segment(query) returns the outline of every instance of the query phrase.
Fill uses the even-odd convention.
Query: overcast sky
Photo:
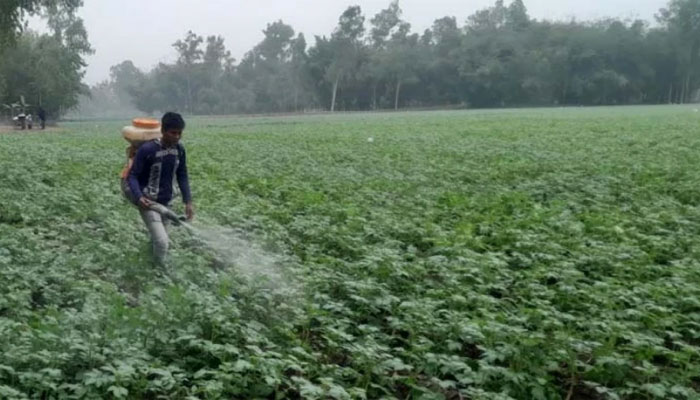
[[[328,35],[336,25],[339,15],[350,5],[360,5],[368,21],[375,14],[389,4],[391,0],[261,0],[255,1],[224,0],[85,0],[85,5],[80,11],[80,16],[84,19],[90,40],[96,53],[88,58],[86,82],[90,84],[109,78],[109,67],[129,58],[141,69],[148,70],[161,61],[171,62],[176,58],[171,44],[191,30],[202,36],[219,35],[225,37],[225,44],[237,61],[263,38],[262,31],[268,23],[281,19],[299,32],[303,32],[311,45],[314,35]],[[667,4],[667,0],[524,0],[530,15],[538,19],[571,19],[587,20],[605,17],[639,18],[652,21],[656,12]],[[422,33],[435,19],[447,16],[455,16],[460,24],[475,11],[492,5],[496,0],[401,0],[400,5],[403,10],[403,18],[412,24],[413,31]]]

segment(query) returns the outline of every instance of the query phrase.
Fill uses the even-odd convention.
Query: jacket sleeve
[[[136,154],[133,164],[128,177],[128,184],[136,200],[140,199],[143,195],[138,181],[138,177],[141,176],[144,171],[150,168],[149,161],[149,154],[148,147],[144,145],[140,147]]]
[[[177,179],[180,190],[183,198],[183,202],[186,204],[190,203],[192,199],[189,183],[186,158],[186,153],[184,147],[180,147],[180,162],[176,174]]]

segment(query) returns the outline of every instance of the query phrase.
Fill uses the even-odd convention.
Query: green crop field
[[[166,270],[151,265],[147,235],[137,211],[121,198],[118,181],[126,144],[118,130],[129,121],[65,123],[60,131],[0,134],[0,399],[194,398],[486,399],[700,399],[700,114],[694,106],[672,106],[224,118],[192,118],[184,136],[197,215],[195,234],[172,226],[171,264]]]

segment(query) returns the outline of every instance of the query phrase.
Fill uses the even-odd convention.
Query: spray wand
[[[166,218],[170,220],[177,226],[183,226],[190,230],[191,230],[191,226],[189,224],[185,223],[186,219],[184,216],[180,216],[178,215],[168,208],[156,202],[152,202],[148,209],[157,212]]]

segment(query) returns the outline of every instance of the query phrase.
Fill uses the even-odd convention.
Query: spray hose
[[[176,225],[181,225],[186,219],[185,217],[179,216],[172,211],[168,208],[158,203],[153,202],[149,207],[150,210],[157,212],[166,218],[170,220]]]

